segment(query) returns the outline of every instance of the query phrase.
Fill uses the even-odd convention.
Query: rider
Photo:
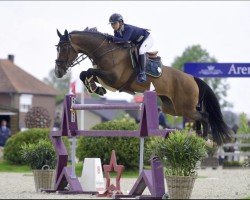
[[[118,14],[119,13],[115,13],[110,16],[109,21],[111,25],[114,30],[114,36],[109,35],[107,36],[109,41],[112,41],[116,43],[119,43],[131,41],[133,43],[137,45],[139,45],[139,64],[140,68],[139,69],[140,71],[136,80],[140,83],[146,82],[146,76],[145,72],[146,64],[146,52],[151,48],[153,44],[153,40],[149,33],[147,29],[141,28],[127,24],[125,24],[122,15]]]

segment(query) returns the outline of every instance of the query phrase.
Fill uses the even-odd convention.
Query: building
[[[111,109],[109,110],[85,110],[83,115],[84,117],[84,124],[82,123],[81,118],[82,117],[81,112],[83,111],[77,111],[78,128],[81,129],[81,127],[84,127],[84,130],[89,130],[95,125],[106,121],[110,121],[116,118],[118,118],[127,114],[131,117],[135,119],[136,122],[139,122],[140,118],[140,111],[138,110],[121,110]],[[111,100],[104,98],[96,98],[92,97],[88,94],[84,94],[84,104],[121,104],[128,103],[127,101],[123,100]],[[59,103],[58,104],[56,109],[57,111],[56,112],[60,115],[60,119],[63,113],[63,101]],[[81,99],[81,94],[77,93],[76,96],[76,103],[80,103]]]
[[[52,87],[47,85],[38,79],[23,70],[14,63],[14,56],[9,54],[7,59],[0,59],[0,121],[3,119],[7,120],[7,123],[13,133],[14,133],[25,128],[25,116],[31,107],[39,106],[43,107],[48,110],[50,116],[52,120],[51,127],[53,126],[53,120],[55,115],[55,111],[56,101],[55,97],[58,93],[58,91]]]

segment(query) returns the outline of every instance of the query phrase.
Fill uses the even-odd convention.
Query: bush
[[[248,122],[247,115],[245,113],[241,113],[239,117],[240,118],[239,121],[239,128],[237,132],[239,134],[248,134],[250,131],[250,125],[249,127]],[[237,139],[243,144],[250,144],[250,138],[239,138],[241,139]],[[250,147],[241,147],[240,150],[245,152],[250,151]]]
[[[50,131],[49,129],[41,128],[32,128],[34,129],[29,129],[25,131],[21,132],[19,132],[9,138],[6,143],[4,149],[4,159],[14,164],[26,164],[21,155],[21,147],[25,144],[29,145],[30,144],[37,144],[39,141],[44,139],[49,141],[50,139],[49,137]],[[67,138],[63,138],[63,140],[65,144],[67,149],[69,149],[69,142]]]
[[[195,173],[197,162],[202,160],[206,155],[206,151],[205,140],[198,136],[194,134],[190,134],[187,130],[180,130],[182,131],[177,131],[170,133],[169,137],[165,139],[161,137],[153,138],[148,146],[150,152],[155,155],[159,157],[165,166],[167,170],[165,171],[166,175],[187,176],[195,175]]]
[[[52,141],[45,140],[41,140],[36,144],[24,144],[21,148],[21,153],[22,157],[31,168],[31,169],[36,170],[41,170],[44,165],[48,165],[50,168],[51,169],[55,169],[56,163],[56,155],[55,150],[51,142]]]
[[[111,154],[112,150],[115,150],[117,159],[117,163],[125,166],[126,168],[131,169],[138,168],[139,162],[139,138],[117,137],[82,137],[78,139],[77,146],[76,154],[79,160],[83,161],[87,157],[97,157],[101,159],[102,164],[109,164]],[[134,120],[128,119],[121,119],[119,120],[110,121],[99,124],[93,127],[92,130],[138,130],[138,124],[136,124]]]
[[[218,149],[218,147],[215,143],[212,147],[206,146],[206,150],[208,155],[208,157],[212,157],[215,156],[216,153]]]

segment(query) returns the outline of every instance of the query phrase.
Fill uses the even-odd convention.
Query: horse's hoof
[[[106,89],[102,87],[98,87],[95,92],[97,94],[101,96],[102,96],[107,93]]]

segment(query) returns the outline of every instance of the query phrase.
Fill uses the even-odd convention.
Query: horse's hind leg
[[[201,111],[200,114],[201,112],[202,118],[201,122],[203,127],[203,137],[207,137],[209,130],[209,114],[206,112]]]
[[[161,107],[162,105],[162,110],[164,113],[169,114],[173,116],[176,116],[177,115],[175,111],[174,106],[170,98],[166,97],[168,96],[159,95],[159,99],[160,98],[162,102]]]
[[[201,125],[201,121],[197,120],[195,122],[196,133],[199,135],[202,135]],[[199,106],[197,106],[196,109],[199,113],[201,111],[201,107]]]
[[[196,110],[192,112],[186,112],[184,116],[188,118],[196,121],[196,131],[198,131],[198,134],[204,136],[202,137],[207,137],[209,130],[209,122],[208,117],[209,117],[207,112]],[[203,133],[201,134],[201,125],[202,123],[203,129]]]

